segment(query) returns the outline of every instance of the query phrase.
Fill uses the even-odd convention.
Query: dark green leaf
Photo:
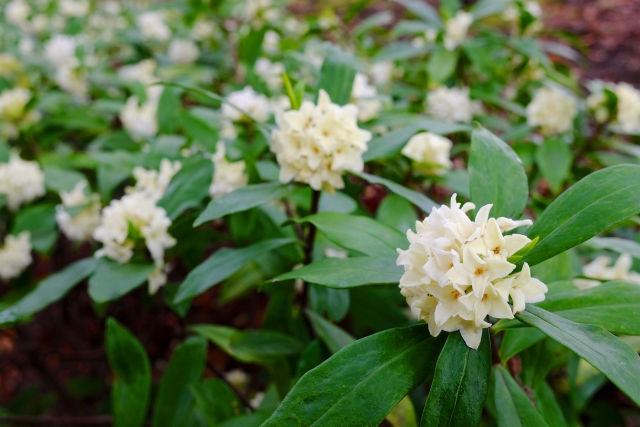
[[[497,420],[498,427],[549,427],[524,391],[511,376],[505,368],[499,365],[495,365],[492,372],[493,392],[494,393],[493,400],[496,406]]]
[[[209,427],[214,427],[227,420],[240,415],[244,414],[244,410],[238,398],[225,382],[216,378],[211,378],[190,386],[191,391],[197,406],[204,416]]]
[[[58,237],[57,224],[55,217],[55,206],[48,204],[38,204],[40,205],[31,206],[24,208],[17,213],[15,217],[15,221],[10,234],[17,235],[24,231],[29,231],[31,244],[34,250],[43,253],[47,253],[50,251]]]
[[[303,427],[307,426],[324,427],[377,426],[389,412],[406,394],[424,381],[433,371],[437,357],[444,343],[444,335],[434,338],[430,336],[426,325],[388,330],[357,341],[344,348],[316,368],[306,373],[296,384],[272,416],[264,423],[262,427]]]
[[[398,283],[403,273],[403,269],[395,265],[395,259],[370,257],[342,258],[327,258],[281,275],[272,280],[276,282],[282,280],[286,280],[300,278],[308,282],[339,289],[348,288],[370,284],[389,284]]]
[[[327,346],[332,353],[335,353],[347,345],[355,341],[355,339],[349,334],[339,327],[330,322],[311,310],[306,310],[306,314],[318,336]]]
[[[206,208],[195,221],[194,227],[209,221],[217,219],[229,214],[237,212],[241,212],[252,208],[286,196],[295,190],[294,185],[284,185],[277,182],[258,184],[245,187],[236,190],[210,202]]]
[[[536,152],[536,162],[543,176],[547,181],[551,190],[556,194],[561,191],[563,182],[568,178],[573,160],[573,156],[569,144],[559,138],[547,138],[538,148]]]
[[[436,203],[421,193],[411,190],[401,185],[389,180],[369,174],[362,172],[364,173],[353,174],[372,184],[378,184],[383,185],[392,192],[409,201],[419,208],[424,212],[430,212],[433,207],[439,207]]]
[[[640,356],[625,343],[599,326],[579,324],[555,315],[533,305],[528,305],[526,310],[516,315],[520,321],[537,328],[553,339],[569,348],[592,365],[606,376],[635,402],[640,404]]]
[[[45,186],[49,189],[56,192],[67,191],[67,192],[72,190],[78,182],[86,180],[85,176],[81,173],[74,170],[60,168],[52,166],[45,166],[43,170],[45,178]]]
[[[455,71],[458,60],[458,50],[451,51],[443,48],[434,52],[430,57],[427,63],[427,71],[430,81],[434,83],[441,83],[447,80]]]
[[[156,267],[152,264],[138,264],[130,263],[122,264],[102,258],[96,270],[89,280],[89,294],[94,301],[99,302],[106,302],[116,299],[134,289],[144,283]]]
[[[146,417],[147,408],[149,401],[151,386],[151,372],[149,360],[143,347],[133,335],[113,318],[109,318],[107,322],[106,339],[106,349],[108,361],[115,376],[112,388],[111,399],[113,422],[113,427],[137,427],[142,426]]]
[[[424,20],[424,21],[437,27],[442,27],[442,21],[439,14],[432,6],[425,2],[418,0],[395,0],[401,4],[418,17]]]
[[[403,233],[415,226],[415,223],[418,219],[415,208],[411,204],[409,201],[395,194],[388,194],[382,201],[378,207],[376,214],[376,219],[380,222],[394,228]]]
[[[524,350],[540,341],[546,337],[546,335],[537,329],[533,328],[524,327],[506,330],[499,349],[500,358],[504,362]]]
[[[527,178],[522,163],[516,154],[508,145],[486,129],[482,128],[473,131],[471,140],[471,148],[469,160],[469,171],[471,200],[479,208],[488,204],[493,204],[491,215],[496,217],[519,218],[525,208],[528,198],[528,187]]]
[[[630,165],[618,165],[592,173],[564,192],[542,213],[526,233],[530,238],[539,237],[539,242],[524,259],[530,265],[537,264],[583,242],[614,225],[640,212],[640,166]]]
[[[159,99],[157,113],[157,117],[159,128],[159,133],[168,134],[173,134],[177,130],[180,120],[181,101],[180,96],[182,92],[181,88],[171,87],[165,87]]]
[[[162,199],[159,201],[158,206],[164,208],[169,218],[174,220],[183,212],[188,209],[200,206],[202,201],[208,194],[208,190],[212,180],[213,172],[213,163],[205,158],[184,166],[172,179]]]
[[[177,292],[174,302],[178,303],[192,297],[200,294],[208,289],[224,280],[236,272],[252,259],[262,254],[273,250],[279,247],[296,242],[296,239],[288,238],[278,238],[265,240],[248,247],[239,249],[225,248],[220,249],[189,273]]]

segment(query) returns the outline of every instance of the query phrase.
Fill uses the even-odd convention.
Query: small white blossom
[[[125,188],[126,193],[141,193],[155,202],[159,201],[164,195],[172,179],[175,175],[182,167],[181,162],[177,161],[173,162],[166,158],[161,161],[159,170],[148,170],[142,167],[138,166],[133,169],[133,174],[136,180],[136,184],[132,187]]]
[[[197,19],[193,26],[192,30],[191,35],[195,40],[203,41],[214,36],[218,30],[215,23],[213,21],[206,19]]]
[[[76,39],[72,36],[57,34],[47,41],[44,47],[44,57],[52,66],[56,68],[64,66],[74,68],[79,65],[79,61],[76,55],[77,43]]]
[[[318,190],[324,188],[330,191],[344,187],[342,176],[345,171],[362,172],[364,165],[362,155],[367,149],[367,144],[371,137],[371,132],[358,128],[357,121],[358,108],[350,104],[342,106],[332,103],[327,93],[321,89],[317,105],[305,100],[299,109],[277,114],[276,119],[278,128],[272,132],[271,151],[275,153],[280,167],[280,181],[284,184],[293,180],[310,184],[313,189]]]
[[[635,283],[640,284],[640,274],[631,270],[632,263],[632,259],[631,255],[625,253],[620,255],[612,267],[611,265],[612,259],[607,256],[598,256],[590,263],[584,266],[582,270],[584,276],[599,280],[579,279],[574,279],[574,284],[581,289],[588,289],[599,285],[601,281],[620,280],[624,280]]]
[[[276,90],[281,88],[283,83],[283,79],[282,75],[285,70],[283,64],[277,62],[273,63],[268,58],[260,57],[256,62],[254,66],[254,70],[257,75],[260,76],[270,90]]]
[[[455,87],[449,88],[442,86],[429,92],[426,101],[427,113],[437,119],[447,122],[470,122],[479,108],[479,104],[471,100],[469,96],[469,88],[464,87],[460,88]]]
[[[246,186],[248,182],[248,177],[245,173],[245,161],[230,162],[226,159],[225,146],[223,142],[218,142],[216,148],[216,153],[211,157],[214,164],[214,170],[213,179],[209,189],[209,193],[212,198],[218,198],[239,188]]]
[[[144,103],[140,104],[137,96],[131,96],[127,101],[119,117],[123,124],[124,128],[128,130],[134,138],[147,137],[151,137],[156,135],[158,131],[157,111],[159,100],[163,90],[163,86],[152,86],[147,89],[147,99]]]
[[[358,110],[358,120],[364,122],[368,121],[378,116],[383,107],[381,101],[377,97],[377,89],[368,83],[367,78],[364,74],[357,73],[355,77],[351,94],[351,102],[357,106]]]
[[[257,120],[261,122],[268,120],[270,113],[270,107],[268,97],[258,93],[251,87],[247,85],[244,89],[230,93],[227,97],[228,103],[222,104],[222,116],[226,119],[233,121],[237,121],[248,120],[245,116],[243,112],[247,113]],[[243,111],[238,111],[238,108]]]
[[[64,66],[60,66],[56,71],[55,80],[58,85],[62,89],[69,93],[79,100],[85,100],[87,97],[89,86],[86,74],[79,70],[80,69]]]
[[[101,219],[101,211],[100,196],[95,193],[88,195],[84,194],[87,187],[87,182],[83,180],[77,183],[71,192],[61,191],[60,196],[63,204],[56,206],[56,219],[60,228],[67,238],[76,241],[84,241],[90,239],[95,229],[99,226]],[[81,208],[83,209],[72,216],[65,208]]]
[[[138,16],[136,20],[137,26],[141,33],[143,39],[147,40],[154,39],[160,41],[167,41],[171,36],[171,31],[164,21],[165,18],[163,12],[153,11],[147,11]]]
[[[58,6],[61,14],[68,17],[82,17],[86,16],[89,12],[90,5],[88,1],[84,0],[58,0]]]
[[[135,64],[121,67],[118,71],[118,76],[125,81],[132,82],[138,81],[144,85],[150,85],[156,82],[158,80],[154,75],[157,65],[156,61],[152,59],[147,59]]]
[[[374,84],[379,85],[386,85],[391,79],[393,75],[394,69],[394,63],[391,61],[380,61],[382,62],[377,62],[371,66],[371,70],[370,73],[372,77]]]
[[[469,28],[473,21],[473,15],[460,9],[453,18],[446,22],[445,26],[444,45],[447,50],[453,50],[461,44],[466,36]]]
[[[574,119],[577,114],[577,100],[571,95],[562,90],[555,88],[542,87],[536,93],[533,99],[526,109],[527,117],[527,123],[531,126],[540,126],[543,133],[549,134],[566,132],[572,129]]]
[[[459,330],[468,347],[476,349],[480,342],[483,328],[491,326],[485,319],[487,315],[498,318],[513,318],[513,314],[524,309],[524,302],[538,302],[544,299],[546,286],[531,276],[526,263],[521,273],[508,277],[516,267],[507,259],[531,241],[526,236],[515,234],[504,236],[503,233],[523,225],[531,225],[531,220],[514,221],[508,218],[488,218],[492,205],[487,205],[478,210],[475,222],[465,214],[476,206],[470,203],[461,206],[453,195],[450,206],[434,207],[429,217],[416,223],[416,232],[408,230],[409,249],[405,250],[398,249],[397,264],[404,267],[405,272],[400,281],[401,294],[405,296],[413,314],[428,323],[431,335],[436,336],[442,331],[452,332]],[[513,309],[507,304],[510,295],[513,302]]]
[[[451,168],[450,151],[452,147],[452,142],[448,139],[439,135],[428,132],[423,132],[413,136],[403,148],[401,153],[413,160],[423,167],[423,171],[430,174],[441,175]]]
[[[199,48],[192,40],[184,39],[174,39],[170,44],[168,50],[168,55],[171,62],[178,64],[192,64],[197,60],[200,54]]]
[[[24,0],[12,0],[7,3],[4,9],[4,13],[7,21],[13,25],[20,26],[26,23],[30,13],[30,8],[28,3]]]
[[[24,231],[16,236],[6,235],[4,243],[0,248],[0,279],[7,280],[18,276],[26,267],[30,265],[32,261],[31,253],[30,232]]]
[[[613,126],[615,130],[625,133],[640,133],[640,92],[632,86],[627,83],[622,82],[617,84],[614,89],[614,92],[618,99],[616,119]]]
[[[0,93],[0,121],[15,122],[19,121],[25,115],[25,108],[31,98],[31,93],[28,89],[20,88],[16,88],[12,89],[6,89]]]
[[[13,211],[17,210],[23,203],[29,202],[45,194],[44,179],[44,175],[37,162],[22,160],[16,152],[12,152],[8,163],[4,163],[0,164],[0,194],[5,196],[8,207]]]
[[[280,50],[280,35],[276,32],[272,30],[268,30],[265,34],[263,40],[262,47],[265,53],[273,55],[278,54]]]

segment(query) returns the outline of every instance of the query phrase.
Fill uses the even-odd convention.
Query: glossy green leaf
[[[472,349],[467,346],[459,332],[450,333],[438,359],[431,388],[428,395],[421,422],[422,427],[458,426],[462,427],[479,425],[482,411],[488,390],[492,358],[489,331],[485,328],[480,345],[477,350]]]
[[[415,223],[418,219],[418,217],[415,209],[409,201],[395,194],[388,194],[382,201],[378,207],[376,214],[376,219],[380,222],[386,225],[394,228],[402,233],[406,233],[407,230],[415,227]]]
[[[433,207],[438,207],[437,204],[426,196],[416,191],[407,188],[394,182],[374,175],[369,174],[362,172],[364,173],[353,174],[372,184],[379,184],[385,186],[388,190],[409,201],[426,213],[430,212]]]
[[[239,270],[248,262],[262,254],[283,246],[296,242],[298,240],[291,238],[279,238],[265,240],[248,247],[239,249],[225,248],[220,249],[189,273],[180,287],[173,301],[178,303],[198,295],[215,285],[226,279]]]
[[[640,288],[638,284],[621,281],[611,281],[590,289],[561,292],[548,297],[536,306],[575,322],[598,325],[615,334],[640,335]]]
[[[202,413],[209,427],[216,427],[221,423],[234,417],[242,415],[246,412],[238,398],[225,382],[216,378],[209,378],[197,384],[190,385],[191,392],[195,400],[196,406]]]
[[[549,427],[541,415],[537,410],[525,392],[518,384],[504,367],[499,365],[495,365],[492,370],[493,400],[496,406],[497,420],[498,427]]]
[[[252,185],[238,189],[219,198],[211,201],[203,212],[199,215],[194,224],[194,227],[209,221],[211,221],[232,213],[245,211],[249,209],[289,195],[295,188],[293,185],[284,185],[277,182]]]
[[[441,48],[430,55],[426,68],[429,78],[432,83],[441,83],[446,81],[455,71],[459,56],[458,51]]]
[[[138,264],[130,263],[122,264],[106,259],[101,259],[97,268],[89,280],[89,294],[95,302],[105,302],[114,300],[136,288],[144,283],[156,267],[152,264]]]
[[[526,233],[530,238],[539,237],[539,242],[524,259],[530,265],[537,264],[584,242],[612,226],[640,212],[640,166],[630,165],[618,165],[592,173],[564,192],[540,215]]]
[[[574,156],[568,143],[559,138],[547,138],[538,148],[536,152],[536,162],[543,176],[547,181],[551,190],[556,194],[561,191],[563,182],[569,177],[570,171]]]
[[[353,55],[344,51],[340,48],[334,45],[327,45],[321,71],[320,80],[318,85],[318,89],[324,89],[328,94],[332,102],[340,105],[344,105],[348,103],[350,99],[352,88],[356,73],[356,60]]]
[[[115,379],[112,385],[111,402],[113,421],[113,427],[138,427],[143,425],[145,419],[151,391],[151,370],[149,360],[145,351],[134,335],[112,318],[107,320],[106,339],[106,347],[107,357],[112,370],[115,375]]]
[[[180,117],[181,101],[180,96],[182,91],[180,88],[172,87],[164,87],[162,93],[158,102],[157,117],[159,129],[159,133],[174,134],[180,122]]]
[[[324,342],[332,353],[335,353],[347,345],[355,341],[353,337],[345,331],[322,317],[318,314],[310,310],[306,310],[306,314],[319,338]]]
[[[303,217],[299,222],[309,222],[313,224],[330,240],[346,249],[353,250],[372,257],[386,257],[393,258],[397,256],[396,248],[407,246],[407,239],[403,234],[371,218],[330,212]]]
[[[497,217],[519,218],[525,208],[528,197],[528,187],[527,178],[521,161],[515,152],[508,145],[486,129],[482,128],[473,131],[471,139],[471,148],[469,160],[469,172],[471,199],[478,209],[486,204],[494,204],[490,215]]]
[[[206,341],[199,337],[189,337],[175,349],[167,366],[160,384],[154,406],[153,427],[171,427],[182,424],[189,416],[195,404],[189,387],[197,385],[201,379],[204,369],[206,354]]]
[[[502,361],[505,362],[512,357],[524,350],[540,341],[547,336],[536,328],[523,327],[506,330],[499,349],[499,354]]]
[[[212,180],[213,174],[213,163],[207,159],[201,159],[195,162],[190,162],[184,166],[172,179],[162,199],[158,202],[158,206],[164,208],[169,218],[175,220],[181,213],[190,208],[199,207],[202,201],[208,194],[208,190]]]
[[[546,381],[542,381],[533,388],[533,395],[537,405],[537,408],[549,426],[558,427],[570,427],[566,420],[554,392]]]
[[[640,356],[624,342],[601,327],[576,323],[532,305],[528,305],[526,310],[515,316],[522,322],[537,328],[556,341],[566,346],[599,370],[635,402],[640,404]]]
[[[378,426],[393,407],[410,391],[419,385],[433,372],[436,360],[445,341],[444,334],[437,338],[430,337],[426,324],[412,327],[387,330],[357,341],[345,347],[319,366],[305,374],[296,384],[272,416],[264,423],[262,427],[303,427],[308,426],[321,427]]]
[[[50,204],[39,204],[33,206],[25,207],[16,213],[13,226],[11,230],[11,234],[16,235],[24,231],[29,231],[32,248],[36,251],[43,253],[47,253],[50,251],[58,237],[57,224],[55,217],[55,207]]]
[[[339,289],[348,288],[370,284],[387,284],[398,283],[403,273],[403,268],[395,265],[395,259],[371,257],[341,258],[327,258],[281,275],[273,279],[274,282],[299,278],[308,282]]]
[[[0,312],[0,325],[12,323],[23,319],[36,313],[54,302],[58,301],[73,287],[81,281],[88,277],[96,268],[98,260],[94,258],[88,258],[76,262],[56,273],[51,275],[39,283],[36,288],[18,301],[7,308]]]
[[[86,179],[84,175],[76,170],[64,169],[52,166],[47,166],[42,169],[45,177],[45,186],[49,189],[56,192],[67,191],[71,191],[77,183]]]

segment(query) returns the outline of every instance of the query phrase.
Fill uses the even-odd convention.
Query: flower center
[[[482,301],[485,301],[488,297],[487,293],[486,295],[485,293],[482,298]]]
[[[493,253],[495,254],[499,254],[500,252],[500,247],[497,247],[493,249]]]
[[[482,275],[484,273],[484,269],[480,268],[479,268],[475,270],[474,274],[478,276]]]
[[[453,299],[457,300],[460,296],[461,295],[459,291],[455,290],[453,290],[455,291],[451,292],[451,294],[453,298]]]

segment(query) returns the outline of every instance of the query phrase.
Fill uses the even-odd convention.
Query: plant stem
[[[209,368],[215,373],[217,377],[230,387],[232,391],[236,394],[243,405],[251,412],[255,410],[244,394],[239,391],[228,379],[223,371],[216,367],[211,361],[207,360],[206,363]]]
[[[498,351],[498,347],[496,343],[494,332],[490,329],[489,331],[491,340],[492,360],[492,362],[494,365],[503,363],[501,361],[501,359]]]
[[[314,243],[316,232],[316,228],[313,223],[309,222],[309,227],[305,246],[305,250],[304,265],[310,264],[312,260]],[[318,211],[319,201],[321,192],[317,190],[313,190],[311,204],[310,215],[315,215]]]

